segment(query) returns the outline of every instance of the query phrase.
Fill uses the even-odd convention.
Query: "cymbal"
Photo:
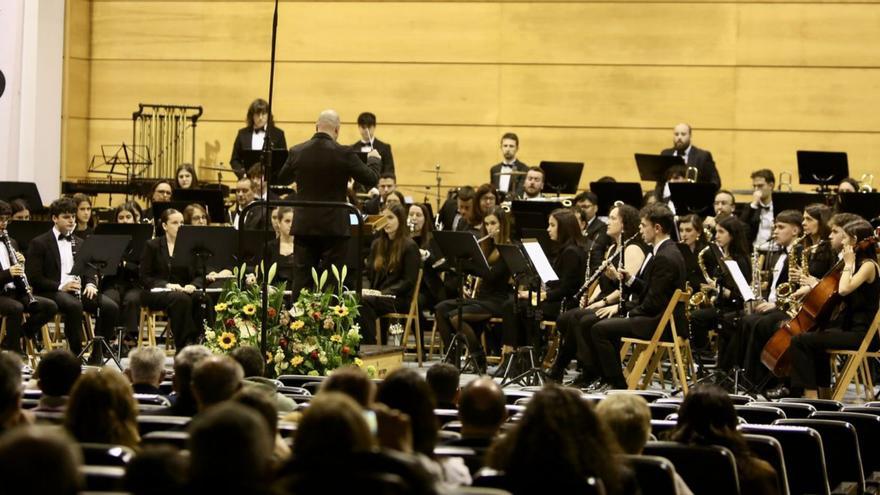
[[[426,173],[435,174],[446,175],[450,175],[455,173],[453,172],[446,171],[428,170],[419,170],[419,172]]]
[[[527,175],[528,172],[516,171],[511,171],[509,172],[499,172],[493,173],[493,175],[502,176],[508,175],[511,176],[523,176]]]

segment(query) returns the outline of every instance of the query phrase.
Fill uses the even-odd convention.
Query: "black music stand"
[[[832,185],[837,185],[845,178],[849,176],[847,153],[843,152],[832,152],[800,150],[796,151],[798,167],[799,183],[819,185],[819,192],[827,193]]]
[[[542,193],[554,193],[557,197],[561,194],[576,194],[584,166],[583,162],[542,161],[539,166],[544,172],[544,184]]]
[[[148,224],[101,223],[96,226],[94,235],[116,235],[129,236],[131,240],[123,260],[127,262],[139,263],[146,242],[152,238],[153,228]]]
[[[278,148],[271,150],[272,159],[271,162],[271,175],[269,178],[269,185],[277,185],[278,176],[289,155],[288,149]],[[245,175],[248,169],[254,165],[262,163],[262,159],[264,151],[262,148],[258,150],[240,150],[240,160],[244,167]]]
[[[558,244],[550,238],[549,234],[546,229],[535,229],[527,228],[522,230],[522,239],[536,239],[545,253],[555,253],[558,248]]]
[[[226,212],[223,192],[219,189],[175,189],[172,194],[172,202],[185,202],[188,204],[196,203],[205,207],[210,217],[211,223],[220,224],[227,223]]]
[[[880,193],[874,192],[869,193],[842,193],[838,194],[839,201],[838,208],[839,212],[844,212],[856,214],[869,221],[874,224],[880,213]]]
[[[16,220],[7,222],[7,230],[10,236],[18,242],[19,251],[26,254],[31,240],[35,237],[44,233],[52,228],[54,224],[52,221],[37,221],[33,220],[25,221]]]
[[[821,194],[806,192],[779,192],[777,191],[772,193],[773,210],[774,216],[785,210],[795,210],[799,212],[803,212],[806,206],[810,204],[817,203],[825,204],[825,197]]]
[[[81,277],[95,274],[97,292],[95,296],[97,302],[95,318],[96,322],[96,328],[100,328],[102,316],[100,308],[101,282],[104,275],[116,275],[120,264],[127,247],[131,241],[131,237],[124,235],[100,235],[94,234],[87,238],[77,253],[73,268],[70,273]],[[82,360],[87,351],[91,350],[87,364],[101,366],[112,359],[119,369],[123,369],[118,358],[117,358],[103,336],[95,335],[91,342],[87,343],[77,357]],[[105,350],[110,355],[109,359],[104,357]],[[121,338],[121,329],[118,334]]]
[[[480,277],[488,276],[490,269],[487,261],[477,242],[477,238],[471,232],[437,231],[434,236],[440,246],[443,257],[451,261],[458,276],[459,282],[459,291],[456,301],[459,327],[463,321],[463,306],[465,302],[464,286],[466,273]],[[457,330],[451,341],[443,360],[454,365],[461,371],[472,371],[477,374],[484,372],[474,358],[465,338]]]
[[[546,230],[548,226],[548,216],[555,210],[562,207],[560,203],[556,201],[538,201],[514,200],[511,204],[511,212],[513,219],[512,233],[515,239],[522,238],[522,229],[535,229]]]
[[[601,217],[607,217],[616,202],[620,201],[637,209],[642,208],[643,198],[643,194],[641,184],[637,182],[590,182],[590,189],[598,198],[597,210],[597,215]]]
[[[714,215],[714,200],[718,187],[715,183],[698,183],[682,182],[680,183],[669,183],[671,200],[675,207],[676,214],[680,216],[688,214],[695,214],[702,217]]]
[[[185,209],[190,203],[183,201],[171,201],[167,202],[156,202],[152,203],[151,208],[156,237],[163,236],[165,232],[161,224],[162,224],[161,217],[165,210],[173,208],[182,214]]]
[[[0,199],[9,202],[16,199],[23,199],[27,204],[30,210],[34,212],[41,212],[45,209],[36,184],[31,182],[0,181]]]
[[[234,251],[238,241],[238,233],[233,227],[213,226],[200,226],[182,225],[178,231],[175,246],[175,253],[171,261],[172,266],[181,267],[195,267],[197,276],[201,276],[202,280],[201,288],[202,296],[201,304],[202,328],[207,324],[207,309],[206,304],[210,300],[207,295],[207,276],[210,268],[231,268],[235,260],[235,255]]]
[[[645,154],[635,152],[634,156],[641,181],[647,181],[662,182],[666,180],[665,176],[668,169],[673,166],[678,165],[685,166],[682,156]]]

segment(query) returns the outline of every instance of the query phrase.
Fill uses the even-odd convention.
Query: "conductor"
[[[279,182],[284,184],[297,183],[297,200],[347,202],[347,185],[350,178],[369,188],[375,187],[378,182],[382,156],[374,149],[368,155],[367,165],[363,163],[354,149],[337,143],[340,127],[340,118],[335,110],[325,110],[319,115],[316,125],[316,132],[311,139],[291,148],[288,158],[279,175]],[[293,220],[294,252],[293,294],[298,295],[302,288],[310,284],[312,267],[320,272],[330,268],[331,263],[341,267],[345,260],[350,229],[349,213],[342,208],[304,207],[295,207]]]

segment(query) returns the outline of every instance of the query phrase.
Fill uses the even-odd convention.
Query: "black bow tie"
[[[255,128],[254,133],[259,134],[263,134],[265,133],[265,129],[261,128],[260,129],[256,129]]]
[[[63,234],[63,233],[58,235],[58,240],[66,240],[70,242],[72,242],[72,237],[74,237],[70,234]]]

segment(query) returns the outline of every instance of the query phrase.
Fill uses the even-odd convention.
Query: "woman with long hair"
[[[115,274],[104,276],[101,281],[101,292],[116,303],[121,308],[120,315],[121,320],[119,323],[125,328],[127,336],[136,336],[138,331],[142,291],[139,280],[139,271],[140,253],[135,253],[133,248],[126,252]],[[113,219],[115,223],[128,224],[140,223],[141,209],[134,200],[118,204],[113,211]]]
[[[137,407],[131,385],[127,379],[119,372],[109,368],[98,370],[91,370],[84,373],[73,385],[65,412],[64,425],[79,443],[98,443],[122,445],[136,450],[139,446],[140,440],[137,423]]]
[[[97,223],[92,211],[92,202],[90,196],[79,193],[73,195],[73,200],[77,207],[76,218],[75,234],[84,240],[94,233],[94,228]]]
[[[244,152],[250,150],[263,150],[268,131],[271,140],[273,149],[287,149],[284,131],[274,125],[274,115],[270,114],[268,102],[261,98],[257,98],[249,105],[246,115],[246,127],[239,129],[232,148],[232,152],[229,164],[239,179],[243,178],[246,174],[247,170],[253,163],[248,162]]]
[[[588,328],[600,319],[596,312],[606,307],[616,305],[619,299],[619,282],[604,273],[598,276],[598,280],[591,292],[584,293],[578,307],[565,312],[557,318],[557,331],[560,337],[559,352],[549,376],[556,381],[562,381],[566,369],[572,359],[577,357],[582,366],[582,373],[574,381],[579,385],[586,385],[598,378],[598,372],[593,368],[589,353],[589,346],[581,339],[585,335],[580,328]],[[631,273],[635,273],[642,264],[650,249],[638,234],[639,230],[639,212],[632,206],[620,204],[610,210],[607,231],[607,235],[614,241],[605,254],[605,259],[615,266],[620,262],[619,247],[625,243],[623,254],[623,266]]]
[[[372,243],[366,269],[359,319],[363,342],[370,344],[376,343],[376,329],[375,322],[377,317],[389,313],[408,311],[418,275],[421,260],[418,246],[410,237],[406,224],[406,215],[404,207],[400,205],[389,205],[382,212],[384,224],[382,231]]]
[[[206,226],[210,224],[210,220],[206,209],[201,204],[193,203],[186,206],[183,212],[184,221],[184,225]]]
[[[777,475],[773,467],[765,461],[758,458],[751,453],[743,436],[737,429],[738,419],[734,406],[727,392],[716,385],[708,384],[702,384],[692,387],[679,408],[676,428],[669,435],[671,440],[684,444],[706,446],[712,445],[727,448],[734,455],[741,493],[760,495],[773,495],[778,493]]]
[[[195,168],[191,163],[182,163],[176,168],[175,175],[175,189],[195,189],[200,187],[199,182]]]
[[[482,330],[482,325],[474,328],[472,323],[482,323],[494,317],[501,317],[504,303],[511,295],[510,272],[496,245],[510,243],[510,224],[507,213],[499,206],[495,206],[484,215],[481,235],[486,238],[480,244],[480,248],[489,264],[489,274],[478,281],[473,288],[472,293],[467,294],[461,307],[461,317],[463,321],[459,322],[459,306],[458,299],[448,299],[439,303],[435,308],[435,320],[438,331],[448,348],[454,333],[459,333],[466,339],[470,353],[473,355],[481,371],[486,370],[486,353],[480,342],[478,332]]]
[[[474,203],[474,217],[475,221],[474,225],[479,225],[484,217],[499,203],[498,198],[498,192],[492,184],[486,183],[480,186],[476,189]]]
[[[802,263],[797,266],[789,278],[799,284],[800,288],[795,293],[795,297],[800,298],[806,295],[833,266],[837,261],[837,253],[833,250],[829,241],[829,237],[831,230],[829,223],[832,213],[832,209],[823,204],[817,203],[805,206],[802,225],[805,237],[801,256],[808,257],[808,273],[803,273],[801,269]]]
[[[128,201],[115,206],[113,216],[115,223],[140,223],[142,211],[139,205],[133,201]]]
[[[428,205],[416,203],[409,206],[408,210],[407,225],[413,240],[418,245],[423,265],[423,277],[419,297],[419,308],[432,308],[440,301],[444,300],[446,292],[443,281],[438,271],[433,266],[438,260],[438,256],[434,247],[433,236],[433,222]],[[427,327],[427,320],[422,321]]]
[[[293,208],[284,206],[274,210],[277,214],[277,219],[278,227],[276,231],[279,236],[269,242],[268,246],[270,257],[269,262],[265,264],[267,271],[274,263],[276,266],[275,278],[272,283],[287,282],[289,286],[293,278],[294,263],[293,262],[294,240],[291,232],[293,219]],[[256,260],[262,256],[262,252],[257,254]]]
[[[705,281],[698,264],[698,254],[705,247],[710,239],[705,238],[703,229],[704,225],[699,215],[693,214],[689,214],[680,217],[678,222],[679,236],[679,246],[683,256],[687,273],[686,279],[690,287],[694,292],[698,291],[701,284]]]
[[[154,223],[154,218],[152,206],[156,203],[165,202],[170,202],[173,194],[173,186],[172,182],[166,179],[160,179],[155,182],[151,188],[149,205],[141,216],[142,220],[146,223]]]

